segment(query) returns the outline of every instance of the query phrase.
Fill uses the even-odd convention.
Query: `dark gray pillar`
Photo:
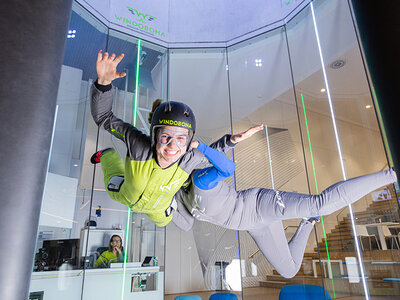
[[[374,86],[387,135],[389,147],[391,151],[395,168],[398,174],[400,174],[400,121],[398,105],[400,100],[399,97],[400,43],[400,3],[396,1],[354,0],[349,0],[351,2],[362,45],[365,55],[368,68],[370,72],[372,82]]]
[[[0,299],[21,300],[27,299],[31,275],[37,230],[51,138],[60,73],[69,20],[71,12],[72,0],[0,0],[0,72],[1,76],[0,93],[0,172]]]

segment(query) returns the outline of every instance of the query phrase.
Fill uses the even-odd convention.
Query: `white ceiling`
[[[224,47],[257,35],[282,25],[310,2],[310,0],[221,0],[217,1],[207,0],[192,1],[180,0],[159,1],[155,0],[140,0],[133,2],[129,0],[76,0],[109,27],[160,45],[171,48],[194,47]],[[145,26],[151,27],[163,33],[162,35],[146,30]],[[153,18],[142,18],[147,15]],[[126,23],[123,18],[128,19]]]

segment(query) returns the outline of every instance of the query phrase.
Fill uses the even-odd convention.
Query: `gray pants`
[[[282,221],[275,221],[261,229],[248,231],[265,257],[270,263],[283,277],[290,278],[296,275],[301,266],[305,249],[307,244],[308,239],[313,227],[312,223],[303,219],[299,225],[295,234],[288,244],[285,234]]]
[[[332,185],[318,195],[301,194],[261,188],[255,188],[236,192],[224,182],[219,182],[217,186],[211,190],[201,190],[194,186],[187,193],[181,192],[177,194],[177,199],[183,202],[193,217],[219,225],[226,228],[240,230],[247,230],[253,238],[267,259],[283,277],[292,277],[296,274],[300,267],[309,235],[312,229],[312,224],[307,221],[302,221],[295,235],[288,245],[281,221],[288,219],[328,215],[346,206],[355,202],[364,196],[381,187],[396,181],[392,170],[387,170],[342,181]]]

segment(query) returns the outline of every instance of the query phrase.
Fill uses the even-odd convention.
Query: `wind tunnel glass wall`
[[[388,169],[388,164],[371,92],[360,52],[348,2],[344,1],[313,1],[314,17],[309,5],[285,26],[228,48],[226,58],[213,59],[211,50],[171,50],[170,65],[171,99],[183,100],[193,107],[199,120],[207,116],[206,122],[198,121],[200,130],[216,125],[213,133],[204,135],[211,141],[228,132],[238,133],[254,125],[263,123],[268,128],[236,146],[233,156],[237,166],[233,184],[237,190],[258,187],[316,195],[338,181]],[[230,291],[249,299],[279,298],[284,296],[286,286],[318,286],[333,298],[377,298],[384,295],[399,295],[398,242],[399,217],[397,199],[392,185],[384,185],[371,192],[361,186],[361,198],[352,205],[352,213],[346,204],[326,215],[311,233],[305,247],[304,257],[296,265],[300,269],[291,275],[290,258],[282,264],[284,246],[277,246],[277,238],[268,240],[268,247],[275,243],[272,253],[263,253],[247,231],[239,231],[240,257],[229,254],[234,244],[219,252],[217,248],[226,242],[221,232],[230,231],[208,223],[195,222],[195,226],[216,228],[182,233],[171,225],[167,228],[166,298],[171,300],[177,294],[195,292],[207,296],[218,290]],[[227,284],[225,267],[235,265],[237,260],[241,270],[241,292]],[[294,235],[302,219],[291,219],[274,228],[289,241]],[[215,266],[209,257],[220,259],[213,286],[210,282]],[[231,128],[222,126],[214,119],[215,114],[231,123]],[[218,95],[226,79],[228,85],[227,100]],[[226,101],[230,104],[230,110],[214,109]],[[181,270],[179,279],[169,280],[168,274],[174,274],[177,270]],[[228,73],[222,69],[215,71],[226,60]],[[187,259],[177,260],[177,252]],[[230,241],[236,240],[232,231]],[[198,253],[192,253],[194,245]],[[356,223],[353,227],[351,216]],[[199,239],[202,235],[208,239]],[[355,239],[354,226],[357,234]]]
[[[192,230],[184,232],[173,224],[167,225],[166,256],[166,284],[165,289],[166,299],[173,299],[178,294],[194,292],[203,292],[207,295],[216,290],[233,290],[240,299],[241,281],[237,234],[232,230],[228,230],[210,223],[195,220]],[[231,131],[230,115],[226,49],[189,49],[181,50],[171,49],[170,54],[169,81],[170,80],[169,99],[183,102],[189,105],[195,113],[197,126],[196,131],[196,138],[206,144],[210,144]],[[228,178],[227,183],[232,185],[232,178]]]
[[[31,296],[46,299],[127,299],[132,296],[136,299],[161,299],[163,294],[164,244],[165,235],[164,228],[157,228],[145,215],[128,212],[128,207],[111,199],[106,192],[101,166],[90,164],[90,157],[98,150],[113,146],[124,160],[127,154],[126,145],[115,135],[111,135],[94,123],[90,110],[90,90],[97,77],[96,70],[97,53],[101,49],[105,52],[126,54],[118,69],[127,73],[126,78],[114,80],[112,93],[114,100],[112,109],[115,115],[145,132],[149,129],[148,114],[154,99],[166,97],[166,49],[146,43],[135,38],[112,31],[74,2],[69,28],[57,102],[57,109],[52,147],[39,226],[34,268],[30,288]],[[112,253],[112,238],[118,242],[122,241],[121,253]],[[146,257],[152,258],[146,267],[141,267]]]
[[[374,108],[374,103],[360,51],[348,1],[314,1],[287,24],[286,28],[298,111],[311,192],[320,193],[335,182],[388,169],[388,161],[383,144],[383,140]],[[317,227],[320,260],[315,262],[317,275],[321,269],[324,279],[324,285],[331,297],[337,298],[362,296],[367,299],[372,299],[385,295],[399,295],[399,286],[397,282],[400,269],[396,267],[399,253],[398,238],[399,217],[397,199],[392,185],[387,185],[377,179],[375,190],[370,193],[368,184],[352,186],[353,191],[359,189],[361,199],[353,204],[324,217]],[[313,253],[313,260],[319,258]]]
[[[227,153],[237,164],[235,175],[225,181],[237,190],[260,188],[316,195],[337,181],[388,169],[388,162],[376,113],[376,109],[358,45],[348,2],[344,0],[315,0],[284,26],[227,48],[205,49],[167,49],[109,29],[77,4],[73,6],[60,82],[52,146],[40,220],[30,292],[34,298],[43,295],[43,299],[173,299],[180,294],[196,293],[204,298],[221,291],[234,293],[241,299],[278,299],[284,296],[285,290],[296,285],[323,287],[332,298],[362,299],[379,299],[383,296],[400,296],[399,238],[400,222],[397,199],[392,185],[386,185],[366,194],[350,208],[346,206],[324,217],[312,232],[305,232],[301,239],[305,254],[290,261],[292,253],[286,243],[295,236],[302,219],[267,220],[265,233],[273,231],[266,249],[246,231],[230,230],[207,222],[195,221],[192,230],[184,233],[172,223],[165,228],[156,227],[146,215],[133,213],[124,205],[112,200],[106,192],[101,167],[90,163],[90,156],[98,150],[110,147],[115,148],[122,159],[126,157],[126,146],[118,137],[98,128],[90,114],[90,88],[97,77],[95,65],[98,49],[125,55],[118,69],[127,73],[127,77],[113,81],[113,113],[149,135],[148,113],[155,98],[177,100],[188,104],[197,116],[197,139],[208,145],[226,133],[238,133],[256,124],[264,124],[265,128]],[[112,235],[121,236],[123,257],[105,258]],[[146,257],[154,257],[151,263],[159,266],[140,267]],[[275,202],[274,211],[282,213],[284,207]]]
[[[240,251],[242,263],[242,282],[244,299],[255,296],[260,299],[267,295],[272,299],[278,298],[282,282],[290,284],[290,280],[285,278],[295,276],[296,283],[307,284],[307,277],[314,279],[312,272],[312,255],[316,242],[311,226],[303,226],[301,218],[280,221],[279,216],[283,215],[285,207],[277,202],[269,201],[261,196],[269,191],[257,188],[272,189],[272,197],[280,197],[278,190],[289,192],[309,193],[306,170],[304,161],[303,144],[293,88],[290,64],[284,28],[279,28],[256,38],[228,48],[230,86],[231,96],[233,133],[239,133],[256,124],[264,124],[264,130],[236,146],[234,155],[237,166],[235,177],[237,190],[256,188],[249,195],[254,194],[250,201],[259,201],[253,210],[267,210],[271,212],[270,216],[259,216],[258,223],[263,224],[250,231],[240,231]],[[316,278],[313,284],[322,285],[321,278]],[[296,256],[296,252],[301,254],[305,248],[306,254],[303,260],[302,255]],[[291,244],[287,244],[291,238]]]

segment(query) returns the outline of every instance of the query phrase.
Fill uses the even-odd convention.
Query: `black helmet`
[[[152,116],[150,129],[152,145],[154,146],[156,142],[156,129],[162,126],[171,126],[189,129],[189,142],[188,147],[189,147],[193,138],[196,128],[196,122],[194,114],[190,107],[183,103],[179,102],[172,101],[168,101],[159,105],[154,112]]]

